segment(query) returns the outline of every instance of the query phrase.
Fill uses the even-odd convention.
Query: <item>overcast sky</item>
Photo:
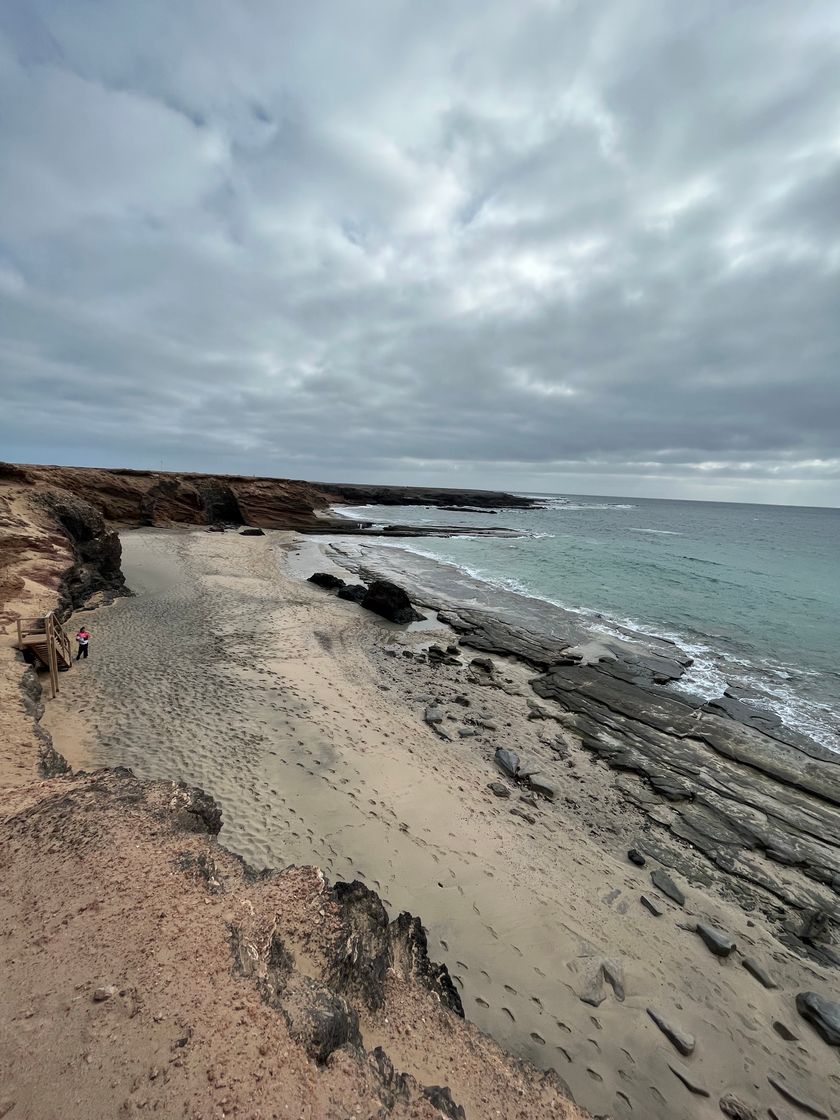
[[[834,0],[552,2],[548,0],[1,0],[0,22],[0,459],[263,473],[318,479],[500,486],[517,489],[840,505],[840,5]]]

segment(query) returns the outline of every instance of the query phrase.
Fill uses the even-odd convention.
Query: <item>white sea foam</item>
[[[642,623],[635,619],[609,615],[538,594],[514,576],[499,576],[474,564],[443,557],[416,541],[400,538],[353,545],[359,554],[372,550],[386,549],[422,557],[433,565],[444,565],[459,573],[474,586],[458,585],[451,588],[461,602],[493,610],[498,604],[498,592],[512,593],[536,604],[546,604],[577,618],[584,629],[624,642],[636,640],[643,645],[655,645],[658,638],[668,640],[694,659],[693,663],[682,678],[666,688],[708,700],[721,696],[729,685],[745,691],[744,704],[775,712],[788,727],[798,730],[830,749],[839,750],[837,712],[808,695],[808,680],[818,681],[821,675],[813,670],[764,658],[751,660],[716,644],[714,638],[704,638]],[[415,573],[410,570],[398,572],[408,579],[425,579],[430,593],[441,594],[433,572]],[[522,538],[506,542],[508,548],[520,548]],[[531,539],[542,539],[554,534],[528,533]],[[597,508],[611,508],[601,503]]]
[[[649,528],[635,527],[628,527],[629,531],[654,534],[659,535],[668,535],[683,536],[684,534],[674,531]]]

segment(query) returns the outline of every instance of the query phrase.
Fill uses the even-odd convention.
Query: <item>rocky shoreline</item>
[[[572,626],[567,640],[553,640],[520,629],[484,610],[453,607],[424,592],[420,600],[454,631],[461,646],[514,658],[537,671],[530,684],[538,698],[551,702],[550,715],[587,750],[620,775],[617,783],[623,795],[649,817],[652,827],[650,841],[660,861],[701,883],[715,882],[749,911],[759,907],[778,927],[780,938],[803,954],[830,966],[840,966],[840,754],[784,727],[775,716],[728,696],[708,702],[664,687],[684,676],[692,661],[669,640],[648,639],[648,648],[604,638],[594,651],[581,641],[580,631]],[[561,764],[565,748],[562,734],[554,744]],[[376,573],[362,569],[362,575],[371,579]],[[332,550],[339,565],[344,557]]]
[[[447,889],[473,892],[473,902],[457,900],[453,892],[443,914],[458,913],[461,924],[456,929],[463,958],[450,973],[435,969],[431,995],[448,1017],[435,1019],[424,1041],[393,1033],[398,1018],[407,1031],[418,1015],[419,1004],[398,1016],[392,1003],[387,1009],[387,1028],[364,999],[345,1010],[336,1000],[348,998],[331,967],[319,971],[316,978],[327,990],[312,988],[307,945],[298,948],[304,967],[291,970],[281,951],[271,952],[266,923],[243,927],[246,962],[242,966],[265,1002],[267,991],[285,1026],[313,1019],[312,1008],[331,1008],[337,1032],[347,1037],[326,1063],[327,1070],[337,1062],[375,1092],[385,1115],[456,1115],[462,1103],[470,1116],[486,1114],[481,1104],[476,1111],[476,1087],[492,1068],[501,1079],[490,1083],[485,1100],[504,1100],[503,1115],[564,1115],[562,1083],[516,1063],[472,1026],[463,1038],[448,1024],[453,1016],[444,1004],[453,995],[460,1003],[468,992],[479,1017],[493,1015],[493,1033],[509,1019],[510,1037],[525,1038],[528,1055],[547,1067],[560,1066],[579,1091],[588,1085],[599,1112],[612,1100],[619,1116],[632,1100],[647,1115],[667,1118],[713,1114],[689,1112],[662,1078],[670,1078],[690,1103],[707,1099],[714,1083],[724,1078],[709,1105],[727,1115],[746,1117],[753,1115],[743,1098],[761,1097],[758,1087],[734,1096],[729,1113],[723,1104],[733,1096],[722,1087],[745,1090],[712,1021],[721,1018],[721,1034],[732,1040],[738,1019],[749,1022],[748,1033],[771,1030],[778,1036],[772,1046],[745,1040],[746,1070],[758,1059],[764,1083],[787,1105],[812,1102],[831,1090],[813,1079],[825,1060],[820,1052],[836,1045],[838,884],[837,765],[824,749],[789,735],[750,709],[742,711],[736,703],[703,705],[669,691],[668,682],[678,680],[688,666],[674,646],[664,641],[643,655],[619,642],[597,649],[581,647],[579,633],[570,633],[569,640],[548,642],[479,610],[448,609],[423,597],[420,609],[431,607],[441,626],[431,642],[422,632],[401,631],[403,638],[389,644],[354,625],[352,640],[335,648],[337,619],[354,620],[360,596],[345,596],[337,614],[331,607],[324,614],[325,592],[314,588],[300,598],[285,592],[296,622],[286,627],[279,619],[265,634],[283,634],[281,647],[296,665],[301,656],[296,647],[286,651],[290,632],[308,635],[319,654],[311,662],[316,668],[301,691],[293,672],[276,694],[278,706],[284,697],[297,696],[288,716],[289,765],[283,778],[299,798],[297,767],[302,767],[299,780],[317,783],[320,768],[360,749],[359,767],[367,752],[405,741],[408,750],[393,759],[394,775],[404,782],[406,766],[417,766],[412,781],[419,784],[440,770],[442,783],[432,796],[449,810],[438,822],[440,836],[424,839],[422,825],[432,808],[428,790],[412,819],[405,803],[400,810],[407,818],[389,823],[382,807],[387,805],[383,788],[368,791],[383,800],[365,814],[384,826],[383,847],[412,838],[400,856],[400,872],[411,866],[418,875],[417,853],[430,849],[426,875],[438,876],[437,859],[461,870],[450,885],[444,874],[437,886],[445,898]],[[117,554],[109,526],[93,506],[93,520],[86,513],[81,533],[75,520],[65,524],[71,506],[64,499],[57,508],[39,501],[27,507],[39,523],[18,524],[19,538],[41,548],[19,549],[19,572],[32,573],[33,555],[52,558],[45,578],[70,568],[72,578],[65,585],[66,604],[80,605],[93,590],[109,597],[122,591],[122,582],[106,562]],[[95,844],[105,851],[120,815],[142,802],[154,806],[143,835],[167,820],[157,793],[142,793],[147,784],[114,786],[112,792],[127,790],[130,796],[110,801],[111,779],[90,775],[55,777],[37,795],[26,786],[18,806],[7,819],[10,849],[35,859],[28,878],[36,865],[61,867],[80,839],[71,833],[52,850],[29,851],[17,830],[31,820],[48,837],[54,783],[92,783],[90,805],[98,804],[101,816],[88,815],[84,843],[89,843],[93,819],[103,822]],[[319,744],[331,742],[337,726],[332,708],[337,678],[326,678],[322,716],[311,703],[310,688],[319,681],[319,655],[330,655],[334,673],[363,634],[367,658],[377,665],[378,683],[368,684],[362,706],[349,689],[344,740],[338,753]],[[541,912],[537,908],[517,933],[505,932],[506,912],[492,916],[502,897],[501,884],[506,881],[504,864],[512,862],[519,840],[523,846],[518,875],[540,871],[534,885],[559,940],[556,977],[540,946]],[[687,961],[698,951],[721,963],[723,991],[711,974],[701,1001],[706,1009],[719,999],[720,1006],[698,1015],[697,1001],[707,979],[700,963],[691,964],[691,982],[679,972],[652,971],[643,947],[638,958],[625,930],[638,922],[626,908],[633,904],[654,927],[645,933],[661,953],[685,953]],[[195,697],[185,708],[179,697],[177,722],[163,724],[168,736],[183,724],[182,744],[168,738],[166,765],[187,775],[205,755],[192,753],[195,741],[213,742],[200,723],[192,724],[208,700],[200,658],[196,662]],[[414,1066],[415,1045],[431,1047],[443,1037],[459,1055],[474,1054],[469,1072],[462,1068],[449,1099],[442,1091],[432,1099],[422,1089],[438,1084]],[[247,707],[235,700],[236,724],[228,727],[219,773],[229,773],[240,752],[246,760],[269,726],[275,729],[282,724],[242,723]],[[120,631],[115,631],[106,679],[123,690],[137,684],[147,705],[157,677],[141,678]],[[271,548],[271,540],[239,543],[239,533],[209,537],[199,532],[194,543],[210,542],[219,573],[239,571],[245,558],[262,554],[243,550]],[[620,836],[622,829],[630,829],[621,856],[629,870],[623,874],[607,860],[609,891],[598,899],[599,868],[605,867],[598,844]],[[141,710],[128,708],[128,727],[141,736],[135,744],[102,734],[102,749],[118,752],[129,745],[144,762],[148,755]],[[392,722],[398,703],[413,706],[430,742],[438,744],[438,752],[427,759],[428,745],[407,736],[405,718]],[[192,866],[198,885],[210,885],[208,905],[215,905],[213,862],[229,858],[203,849]],[[352,811],[356,812],[364,784],[358,773],[374,783],[387,759],[377,756],[371,769],[347,770]],[[571,897],[552,895],[550,858],[581,877]],[[392,1066],[383,1061],[378,1075],[367,1070],[371,1060],[377,1064],[375,1040],[387,1035],[393,1065],[414,1071],[406,1082],[396,1082]],[[462,803],[468,808],[462,847],[447,848],[442,835],[456,825],[450,814]],[[191,642],[191,659],[200,657],[195,635],[207,633],[207,620],[185,618],[178,631]],[[640,1012],[651,1029],[681,1056],[679,1061],[666,1050],[664,1067],[638,1021]],[[250,634],[263,612],[241,615],[237,606],[228,623],[235,642],[241,629]],[[415,954],[399,936],[381,933],[375,936],[388,942],[392,963]],[[63,762],[41,733],[44,774],[60,774]],[[260,703],[274,668],[257,668],[251,703]],[[517,958],[521,944],[525,944],[525,963],[541,978],[531,995]],[[274,577],[266,567],[263,583],[248,593],[242,604],[274,592]],[[360,1065],[345,1056],[356,1048],[352,1011],[356,1009],[363,1046]],[[244,649],[234,662],[239,674],[253,673],[254,651]],[[28,719],[36,718],[41,704],[27,675]],[[647,1089],[635,1080],[630,1067],[643,1056]],[[228,577],[220,575],[212,616],[217,618]],[[468,792],[487,765],[491,768],[478,799]],[[148,608],[139,602],[131,624],[153,622]],[[125,727],[118,709],[125,696],[122,691],[111,695],[110,707],[117,711],[117,727]],[[328,835],[315,862],[333,865]],[[347,844],[361,825],[348,817],[342,843]],[[98,634],[108,629],[106,614],[91,616]],[[496,885],[479,892],[476,875],[490,876]],[[319,809],[307,822],[311,830],[325,827]],[[298,838],[294,813],[287,821],[275,820]],[[614,783],[603,781],[604,764],[619,773]],[[397,1084],[408,1084],[408,1096],[388,1096]],[[383,689],[381,716],[374,716],[374,697]],[[356,664],[351,675],[354,689],[361,680],[362,665]],[[147,645],[153,647],[164,631],[149,630]],[[586,1009],[587,1020],[577,1015],[567,1001],[571,1000]],[[31,798],[47,797],[43,818]],[[97,720],[107,724],[106,709],[97,701]],[[294,895],[303,880],[283,879]],[[126,849],[138,847],[130,829],[125,838]],[[472,986],[480,974],[488,978],[483,991]],[[295,1041],[313,1062],[302,1033]],[[535,940],[529,949],[525,940],[532,921]],[[304,726],[315,734],[316,743],[305,743]],[[581,771],[584,757],[592,760],[592,774]],[[166,633],[172,624],[171,605],[164,616]],[[338,803],[331,802],[324,820],[333,818]],[[157,708],[149,727],[161,729]],[[284,816],[296,802],[282,798]],[[600,837],[591,851],[586,833]],[[364,726],[374,721],[366,747]],[[439,924],[442,915],[429,906],[428,911]],[[772,1052],[771,1067],[758,1051]],[[448,803],[441,795],[452,785],[452,798]],[[734,968],[746,978],[747,986],[732,974]],[[127,600],[111,610],[119,612],[133,601]],[[497,846],[501,862],[488,858]],[[147,820],[143,807],[133,821]],[[497,948],[499,935],[512,941]],[[225,693],[224,677],[214,687]],[[73,534],[87,547],[84,556]],[[617,924],[612,924],[611,906],[615,906]],[[235,780],[239,782],[250,773],[246,768]],[[588,898],[583,912],[579,891]],[[206,789],[217,787],[199,776]],[[629,1026],[633,1033],[619,1045]],[[484,835],[484,847],[472,836]],[[153,863],[141,871],[151,876]],[[55,518],[63,528],[55,535]],[[594,931],[608,918],[602,933]],[[222,1100],[222,1087],[212,1099]],[[473,910],[479,924],[471,926]],[[32,594],[31,580],[23,586]],[[587,798],[595,808],[584,809]],[[504,1029],[496,1035],[506,1042]]]

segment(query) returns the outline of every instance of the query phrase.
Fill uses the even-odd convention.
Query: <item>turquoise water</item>
[[[685,685],[704,695],[720,695],[728,683],[775,710],[790,725],[840,750],[840,510],[604,497],[544,497],[545,508],[523,511],[499,511],[498,515],[450,513],[414,507],[344,509],[339,512],[384,522],[402,522],[508,526],[528,534],[517,538],[431,538],[396,544],[410,570],[409,553],[450,564],[469,577],[474,598],[491,606],[500,593],[510,590],[581,612],[593,630],[609,630],[612,622],[675,639],[698,659]],[[441,589],[452,583],[451,570],[439,569]],[[395,546],[385,546],[393,560]]]

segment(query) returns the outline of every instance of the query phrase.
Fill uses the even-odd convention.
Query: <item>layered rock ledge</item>
[[[573,642],[548,641],[504,624],[481,611],[444,610],[438,615],[458,632],[461,644],[483,651],[512,655],[539,670],[531,685],[538,696],[552,704],[551,712],[593,755],[621,774],[616,783],[626,798],[644,811],[652,824],[646,846],[663,862],[696,881],[707,884],[714,878],[747,909],[758,907],[778,923],[780,939],[824,964],[840,964],[837,942],[840,919],[840,755],[784,727],[753,708],[705,702],[669,687],[683,675],[690,660],[664,642],[651,652],[635,652],[617,642],[591,660]]]

